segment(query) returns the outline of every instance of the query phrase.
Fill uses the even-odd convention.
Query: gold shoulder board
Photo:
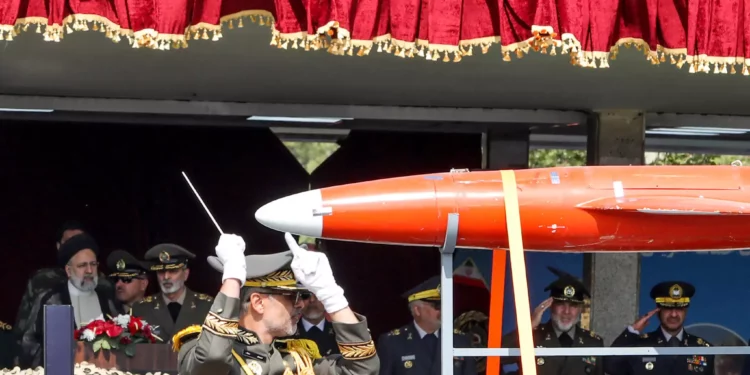
[[[287,339],[283,340],[276,340],[277,346],[277,348],[281,351],[292,353],[291,352],[303,353],[312,358],[313,359],[317,359],[322,358],[317,345],[314,341],[307,339]]]
[[[178,332],[172,337],[173,347],[173,352],[178,352],[184,343],[196,338],[200,335],[202,328],[200,325],[192,325]]]

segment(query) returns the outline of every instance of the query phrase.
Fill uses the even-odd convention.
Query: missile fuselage
[[[731,166],[598,166],[594,167],[571,167],[516,170],[515,174],[524,248],[531,251],[576,252],[630,252],[750,249],[750,169]],[[504,185],[499,171],[475,171],[428,174],[386,179],[329,187],[302,193],[269,203],[256,212],[257,221],[273,229],[327,239],[374,243],[419,246],[441,246],[445,239],[448,214],[459,213],[457,248],[508,248]]]

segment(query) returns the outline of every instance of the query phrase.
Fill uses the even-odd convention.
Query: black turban
[[[85,233],[83,233],[72,237],[60,246],[58,253],[58,262],[60,266],[64,267],[69,261],[73,257],[80,251],[86,249],[91,249],[98,257],[99,248],[93,237]]]

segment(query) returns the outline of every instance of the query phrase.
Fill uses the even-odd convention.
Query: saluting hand
[[[541,304],[536,307],[532,313],[531,320],[532,328],[535,328],[541,324],[541,320],[544,313],[551,305],[553,301],[553,297],[548,297],[550,298],[545,299]]]
[[[305,249],[298,245],[290,233],[285,233],[285,239],[289,248],[293,253],[293,259],[291,264],[291,268],[294,273],[296,279],[311,292],[315,295],[317,299],[321,302],[328,313],[333,313],[348,307],[348,302],[344,296],[343,289],[336,282],[327,257],[324,253],[311,251]]]
[[[631,326],[633,329],[639,331],[637,332],[642,332],[648,324],[649,323],[649,319],[661,309],[658,308],[654,308],[656,309],[652,310],[639,319],[634,323]]]

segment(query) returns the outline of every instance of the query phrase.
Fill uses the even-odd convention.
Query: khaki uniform
[[[158,293],[148,297],[133,306],[132,311],[132,315],[139,317],[147,321],[149,324],[158,326],[157,334],[165,343],[169,342],[174,334],[192,325],[199,325],[203,323],[211,307],[213,301],[212,297],[205,294],[195,292],[186,287],[185,294],[185,298],[176,321],[173,321],[162,293]]]
[[[220,292],[214,301],[209,313],[201,327],[189,328],[175,337],[175,348],[179,348],[178,364],[180,375],[310,375],[317,374],[376,375],[379,369],[379,360],[364,316],[356,315],[360,322],[353,324],[332,323],[341,354],[319,358],[315,344],[307,340],[288,340],[266,344],[261,342],[256,334],[238,326],[240,303],[238,298],[230,298]],[[189,334],[194,335],[200,331],[198,338],[183,344]]]

